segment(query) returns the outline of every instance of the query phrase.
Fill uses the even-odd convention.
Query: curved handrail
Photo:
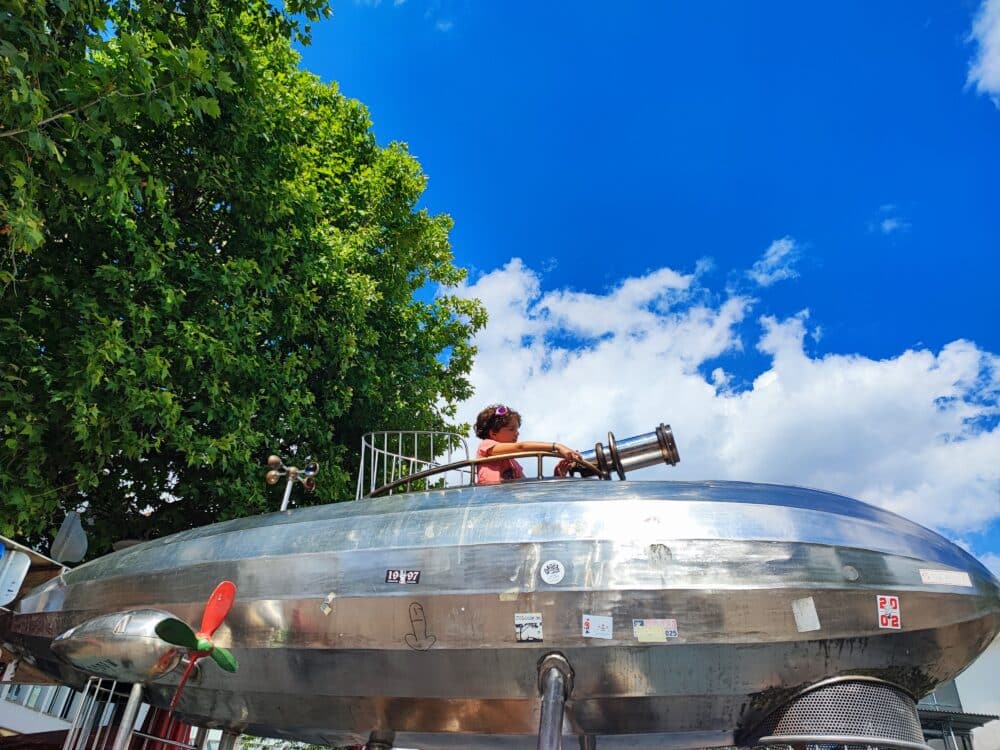
[[[539,461],[539,478],[541,474],[541,459],[547,457],[555,458],[560,457],[558,453],[543,451],[524,451],[506,454],[501,457],[491,456],[467,459],[437,466],[401,478],[374,489],[366,498],[373,498],[381,496],[401,486],[406,485],[408,490],[411,483],[437,474],[485,463],[493,463],[500,460],[537,457]],[[580,460],[575,462],[584,466],[594,475],[604,478],[609,478],[597,466],[585,460]]]
[[[470,458],[469,446],[464,436],[458,434],[431,430],[389,430],[366,433],[361,440],[361,460],[359,466],[355,498],[359,500],[369,496],[379,484],[390,483],[423,470],[435,468],[441,465],[441,461],[449,462]],[[460,474],[470,470],[466,469],[455,473]],[[446,476],[445,483],[451,483]]]

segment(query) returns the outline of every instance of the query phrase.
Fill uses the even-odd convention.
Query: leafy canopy
[[[453,265],[448,236],[452,220],[416,207],[427,180],[403,144],[377,145],[365,108],[299,68],[292,42],[308,42],[308,22],[330,15],[323,0],[284,2],[279,9],[261,0],[5,0],[0,22],[0,373],[0,533],[36,542],[52,535],[64,511],[86,505],[92,552],[104,552],[115,538],[148,536],[277,507],[279,488],[265,491],[263,461],[271,451],[300,466],[308,456],[322,461],[317,501],[350,497],[359,436],[370,429],[443,429],[469,391],[470,337],[485,320],[479,303],[420,291],[458,283],[465,273]]]

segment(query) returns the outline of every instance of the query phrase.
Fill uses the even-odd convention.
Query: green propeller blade
[[[214,661],[223,669],[229,672],[236,673],[238,666],[237,659],[226,649],[216,645],[214,649],[210,654]]]
[[[181,646],[190,650],[197,650],[199,645],[197,637],[191,628],[184,622],[176,618],[168,618],[158,623],[155,627],[155,631],[158,636],[165,641],[173,645]]]

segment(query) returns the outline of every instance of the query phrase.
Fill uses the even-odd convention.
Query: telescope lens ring
[[[664,462],[671,466],[676,465],[680,461],[678,449],[670,426],[662,423],[655,430]]]
[[[608,449],[612,459],[615,470],[620,480],[625,481],[625,473],[620,458],[615,438],[613,433],[609,431],[608,436]]]

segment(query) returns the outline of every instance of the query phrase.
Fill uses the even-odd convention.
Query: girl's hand
[[[559,443],[555,443],[554,447],[557,453],[566,461],[574,463],[583,460],[582,454],[577,451]]]
[[[556,465],[554,472],[554,476],[559,477],[567,477],[574,466],[574,462],[566,459],[564,459]]]

